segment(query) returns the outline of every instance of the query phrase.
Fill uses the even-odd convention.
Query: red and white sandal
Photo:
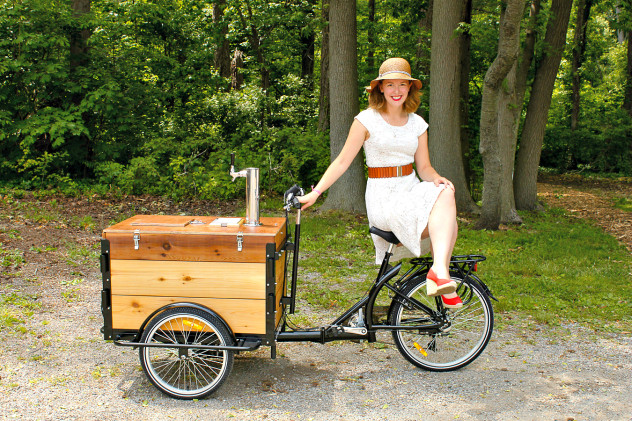
[[[455,281],[450,279],[440,279],[432,269],[430,269],[426,277],[427,283],[427,296],[434,296],[452,293],[455,291],[457,286]]]
[[[442,294],[441,298],[444,307],[453,309],[462,307],[463,305],[462,301],[458,295],[456,297],[448,298],[447,298],[443,295]]]

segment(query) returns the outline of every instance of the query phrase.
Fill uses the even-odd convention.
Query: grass
[[[98,258],[100,249],[100,245],[96,243],[90,247],[86,246],[83,246],[73,242],[66,242],[65,246],[66,250],[66,263],[73,267],[77,267],[83,263],[87,261],[96,261]]]
[[[623,210],[627,212],[632,212],[632,199],[624,197],[618,197],[613,200],[614,204],[614,207]]]
[[[21,250],[17,249],[7,250],[9,249],[4,249],[2,243],[0,243],[0,268],[9,268],[16,269],[25,262],[23,254]]]
[[[480,275],[490,286],[500,302],[495,304],[495,309],[500,312],[517,311],[533,317],[536,321],[555,324],[565,322],[579,322],[600,330],[615,330],[626,329],[625,325],[630,323],[632,306],[632,262],[629,252],[612,237],[590,223],[569,218],[561,211],[554,209],[545,213],[523,214],[525,224],[512,230],[495,232],[463,230],[457,252],[479,252],[488,256],[488,260],[480,265]]]
[[[602,331],[628,331],[632,320],[632,261],[630,253],[612,237],[591,223],[571,218],[560,209],[549,209],[543,213],[522,213],[523,225],[499,231],[475,231],[471,224],[462,221],[454,254],[484,254],[488,260],[479,264],[478,275],[486,282],[499,301],[494,303],[498,321],[520,320],[524,316],[541,323],[556,324],[577,323]],[[369,288],[379,267],[373,264],[374,249],[368,233],[368,222],[365,218],[343,213],[303,214],[301,233],[301,256],[298,297],[313,306],[331,310],[332,315],[347,308]]]
[[[35,295],[27,295],[16,292],[3,292],[0,293],[0,331],[8,330],[11,331],[18,331],[24,333],[27,331],[24,327],[25,319],[32,316],[34,310],[41,308],[41,304],[37,301],[38,297]]]

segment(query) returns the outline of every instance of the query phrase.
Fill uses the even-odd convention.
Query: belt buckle
[[[401,177],[403,174],[403,170],[402,166],[398,166],[397,165],[396,170],[397,177]]]

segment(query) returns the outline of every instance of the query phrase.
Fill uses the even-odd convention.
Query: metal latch
[[[244,239],[243,232],[242,232],[241,231],[237,233],[237,251],[240,252],[242,251],[243,245],[243,237]]]
[[[139,249],[140,233],[140,229],[139,231],[138,229],[134,231],[134,237],[133,235],[134,243],[134,249],[137,250]]]

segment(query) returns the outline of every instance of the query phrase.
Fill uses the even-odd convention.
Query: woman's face
[[[402,106],[408,95],[410,88],[410,81],[401,79],[395,80],[385,80],[381,82],[380,89],[382,93],[383,93],[388,105],[397,106]]]

